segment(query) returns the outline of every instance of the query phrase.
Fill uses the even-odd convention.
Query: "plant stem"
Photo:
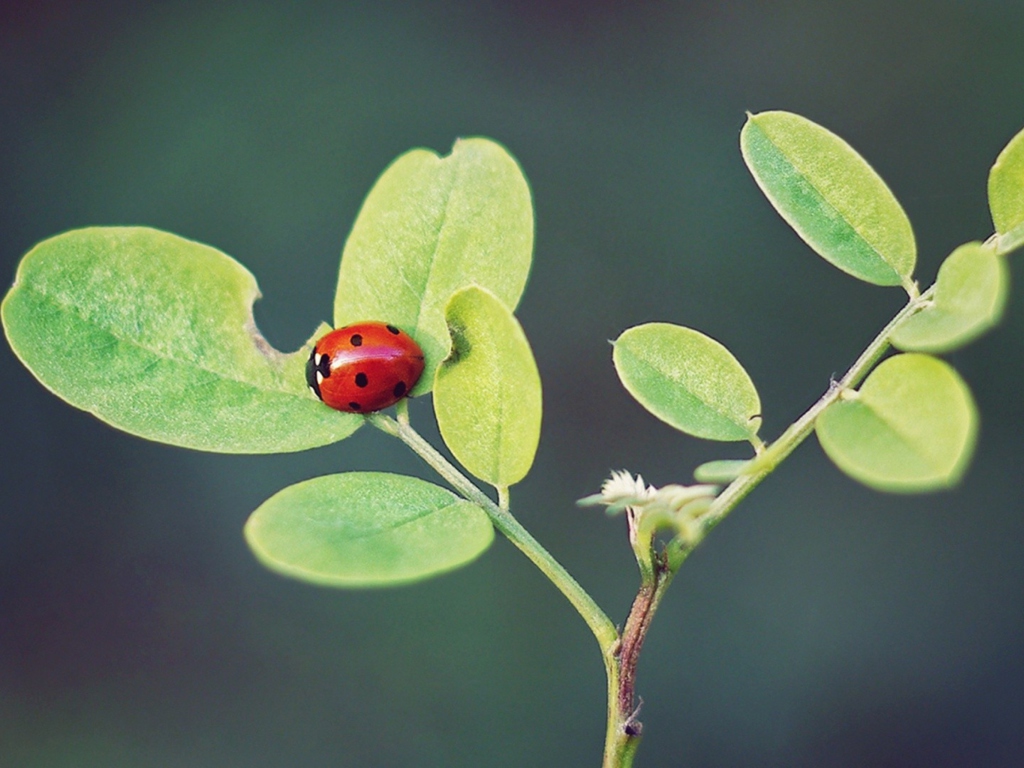
[[[622,634],[622,638],[618,653],[618,689],[615,694],[614,716],[609,719],[609,737],[606,741],[605,766],[611,768],[631,765],[642,735],[642,725],[638,719],[640,706],[635,693],[636,669],[642,647],[655,613],[667,588],[675,574],[662,556],[654,559],[654,568],[650,578],[645,578],[633,603]]]
[[[816,403],[782,433],[755,461],[759,469],[749,474],[741,475],[722,491],[701,518],[705,532],[714,527],[748,494],[788,456],[813,430],[816,419],[826,408],[839,399],[844,391],[857,386],[886,352],[890,345],[890,337],[900,323],[926,306],[934,294],[934,285],[923,293],[912,299],[878,334],[839,381],[831,383],[829,388]]]
[[[599,644],[607,680],[607,729],[603,768],[629,768],[639,738],[634,738],[628,744],[621,737],[623,730],[619,707],[620,677],[619,650],[621,646],[619,633],[615,626],[591,597],[551,554],[512,516],[507,507],[508,490],[499,488],[499,505],[485,494],[410,426],[407,419],[398,422],[383,414],[368,416],[368,422],[386,433],[399,438],[465,498],[481,507],[498,529],[539,568],[573,605],[591,630]]]
[[[642,727],[637,718],[639,707],[635,705],[635,681],[637,661],[653,617],[669,584],[696,542],[685,542],[677,537],[669,543],[664,554],[649,560],[638,553],[642,582],[626,623],[618,655],[617,686],[614,700],[609,699],[609,719],[604,761],[604,768],[627,768],[631,766],[641,737]],[[890,336],[900,323],[923,308],[932,297],[934,287],[919,296],[913,290],[911,300],[878,334],[840,381],[832,383],[827,392],[773,443],[757,453],[754,472],[739,477],[722,492],[702,516],[702,538],[791,453],[811,432],[818,415],[841,396],[842,392],[859,384],[888,349]],[[634,548],[651,545],[649,534],[644,541],[635,542]]]
[[[619,635],[613,623],[590,596],[553,556],[505,509],[496,504],[409,425],[398,422],[382,413],[367,417],[370,423],[385,432],[399,438],[436,471],[463,497],[481,507],[491,520],[495,527],[531,560],[563,594],[575,608],[590,628],[599,644],[603,655],[607,657],[618,643]]]
[[[639,706],[635,691],[637,662],[653,618],[673,577],[695,542],[685,543],[673,538],[663,554],[653,552],[653,531],[635,531],[636,521],[630,523],[642,581],[621,636],[608,617],[559,562],[512,516],[508,508],[508,487],[498,487],[498,503],[491,499],[411,427],[406,409],[400,409],[398,421],[379,413],[367,417],[370,424],[402,440],[461,495],[482,508],[497,529],[525,554],[567,598],[591,629],[600,647],[607,677],[607,727],[602,768],[631,768],[643,730],[638,718]],[[911,300],[880,332],[841,379],[832,383],[826,393],[774,442],[758,452],[753,472],[738,477],[722,492],[701,517],[702,538],[791,453],[812,432],[816,418],[846,390],[858,385],[889,348],[889,337],[900,323],[926,306],[934,292],[934,286],[918,296],[911,290]]]

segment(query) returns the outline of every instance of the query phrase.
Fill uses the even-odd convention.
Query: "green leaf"
[[[1002,315],[1008,289],[1009,275],[1005,260],[990,247],[976,242],[960,246],[944,262],[939,271],[932,304],[904,321],[894,332],[891,339],[895,346],[906,351],[947,352],[965,344],[996,324]]]
[[[823,449],[838,467],[855,479],[875,489],[898,492],[920,492],[950,487],[958,481],[969,463],[977,430],[977,416],[970,390],[953,368],[939,359],[924,354],[908,353],[889,358],[875,369],[858,392],[849,391],[845,397],[826,408],[817,419],[816,430]]]
[[[5,331],[13,350],[44,386],[66,401],[127,432],[153,440],[196,449],[232,453],[264,453],[302,450],[343,439],[359,427],[363,418],[329,410],[310,393],[304,381],[305,350],[286,355],[272,349],[253,324],[252,305],[259,293],[255,279],[243,266],[214,248],[148,228],[88,228],[61,234],[38,245],[21,261],[15,283],[1,306]]]
[[[991,170],[988,181],[988,191],[989,203],[994,225],[999,238],[998,247],[1000,253],[1006,253],[1024,244],[1024,130],[1021,130],[1007,145],[1001,152]]]
[[[467,564],[484,551],[493,539],[493,527],[482,509],[438,486],[413,477],[377,472],[356,472],[318,477],[287,487],[267,500],[250,517],[243,530],[248,544],[262,564],[285,575],[316,584],[340,587],[388,586],[425,579]]]
[[[665,323],[651,323],[627,329],[614,343],[613,363],[626,390],[652,414],[679,430],[698,437],[723,441],[753,440],[759,428],[761,408],[758,394],[749,376],[732,354],[720,343],[692,329]]]
[[[882,286],[901,285],[909,286],[916,261],[916,245],[910,223],[904,211],[885,183],[864,159],[842,139],[824,128],[798,115],[779,110],[750,115],[741,133],[741,150],[745,161],[759,186],[775,208],[813,250],[838,268],[864,281]]]
[[[361,320],[377,320],[395,324],[414,337],[425,352],[426,370],[412,394],[430,392],[437,366],[449,354],[450,344],[444,313],[449,298],[457,289],[474,283],[488,289],[514,310],[523,291],[531,264],[533,240],[533,214],[529,188],[517,163],[502,146],[481,137],[456,141],[450,156],[442,158],[422,148],[402,155],[385,171],[367,197],[344,248],[333,315],[337,327]]]
[[[539,441],[542,411],[541,382],[529,343],[520,325],[506,305],[491,293],[472,285],[456,293],[447,305],[446,316],[452,340],[452,353],[437,370],[433,399],[439,429],[447,446],[468,471],[480,479],[497,486],[509,486],[521,480],[531,468]]]
[[[752,460],[746,459],[744,460],[715,460],[703,463],[694,469],[694,477],[698,482],[708,484],[728,484],[743,474],[751,468]]]

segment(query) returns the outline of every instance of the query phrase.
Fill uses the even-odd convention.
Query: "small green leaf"
[[[728,484],[749,470],[752,462],[749,458],[745,460],[715,460],[698,465],[694,471],[694,477],[698,482],[708,484]]]
[[[447,446],[468,471],[480,479],[497,486],[509,486],[521,480],[531,468],[539,441],[542,411],[541,382],[529,343],[520,325],[506,305],[491,293],[474,285],[455,293],[447,307],[446,316],[452,339],[452,353],[437,370],[433,399],[439,429]]]
[[[679,430],[697,437],[723,441],[754,440],[760,425],[760,401],[753,382],[735,357],[720,343],[692,329],[665,323],[651,323],[627,329],[614,343],[613,363],[626,390],[652,414]]]
[[[771,111],[749,116],[741,134],[741,150],[745,161],[759,186],[775,208],[813,250],[841,270],[870,283],[886,286],[910,284],[916,260],[916,246],[911,225],[901,206],[883,180],[859,154],[842,139],[824,128],[798,115],[780,111]]]
[[[457,289],[474,283],[497,295],[511,309],[515,308],[524,289],[532,258],[533,216],[529,187],[518,165],[503,147],[487,139],[477,138],[456,141],[451,154],[443,158],[422,148],[402,155],[381,176],[366,199],[343,251],[333,315],[337,327],[361,320],[379,320],[397,325],[414,337],[424,351],[427,369],[412,393],[416,395],[431,391],[435,369],[448,354],[450,344],[444,313],[449,298]]]
[[[344,439],[361,425],[363,418],[329,410],[310,393],[304,381],[305,350],[286,355],[272,349],[253,324],[252,305],[259,293],[255,279],[243,266],[214,248],[149,228],[88,228],[65,233],[38,244],[21,262],[14,285],[2,304],[3,326],[13,350],[44,386],[66,401],[127,432],[153,440],[196,449],[232,453],[261,453],[303,450]]]
[[[493,528],[483,510],[440,487],[417,478],[381,472],[354,472],[318,477],[285,488],[263,503],[250,517],[244,528],[245,538],[258,559],[269,568],[291,577],[323,586],[350,587],[387,586],[416,581],[449,571],[473,560],[487,548],[493,539]]]
[[[989,204],[993,220],[999,239],[998,248],[1000,253],[1006,253],[1024,244],[1024,130],[1021,130],[1007,145],[1002,151],[991,169],[988,181]]]
[[[960,246],[945,260],[938,273],[932,304],[903,322],[892,335],[892,343],[904,351],[947,352],[965,344],[993,326],[999,321],[1006,301],[1009,279],[1009,273],[1004,259],[988,246],[975,242]]]
[[[958,481],[969,463],[977,430],[977,416],[970,390],[953,368],[939,359],[923,354],[909,353],[891,357],[877,367],[859,390],[829,406],[817,419],[816,430],[823,449],[838,467],[855,479],[875,489],[898,492],[920,492],[950,487]]]

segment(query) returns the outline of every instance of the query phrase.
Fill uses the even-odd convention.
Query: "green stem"
[[[498,529],[539,568],[573,605],[591,630],[599,645],[606,673],[608,710],[604,768],[630,768],[636,744],[623,744],[630,749],[612,750],[610,746],[623,731],[618,705],[620,686],[620,668],[618,654],[620,643],[619,631],[592,598],[564,568],[508,511],[508,488],[498,488],[499,504],[495,503],[412,428],[407,419],[396,421],[383,414],[375,414],[367,418],[369,422],[386,433],[399,438],[465,498],[481,507]]]
[[[481,507],[498,530],[502,533],[536,565],[573,605],[590,628],[598,642],[606,661],[620,638],[615,626],[593,599],[565,569],[509,512],[498,505],[467,478],[407,423],[401,423],[383,414],[374,414],[367,419],[372,425],[400,439],[427,463],[463,497]]]
[[[879,333],[840,380],[832,383],[824,395],[807,411],[784,431],[755,461],[758,469],[750,474],[742,475],[725,488],[701,518],[705,532],[717,525],[727,514],[789,455],[812,432],[817,417],[829,406],[841,397],[843,391],[857,386],[889,349],[891,335],[902,322],[925,307],[934,295],[934,285],[928,290],[912,299]]]
[[[642,583],[623,631],[613,689],[613,677],[609,674],[609,717],[603,768],[627,768],[631,766],[640,741],[642,728],[637,718],[635,691],[636,666],[643,643],[654,615],[669,584],[696,542],[687,542],[677,537],[669,543],[662,557],[641,557],[640,548],[651,545],[652,535],[641,522],[634,534]],[[844,390],[857,386],[889,348],[889,338],[899,324],[923,308],[932,297],[934,287],[918,296],[915,288],[910,292],[911,300],[880,332],[841,379],[831,385],[826,393],[770,446],[762,447],[756,442],[755,472],[738,477],[718,496],[701,518],[703,525],[702,538],[791,453],[810,433],[819,414],[839,398]]]
[[[541,570],[578,611],[597,639],[605,666],[607,682],[607,728],[602,768],[631,768],[641,737],[635,686],[638,658],[653,618],[674,575],[694,544],[674,539],[661,556],[652,552],[653,531],[631,520],[631,536],[641,573],[641,584],[621,636],[610,620],[584,589],[511,514],[508,508],[508,487],[498,487],[498,503],[491,499],[411,427],[407,410],[400,408],[398,421],[380,413],[368,416],[369,423],[404,442],[465,498],[481,507],[497,528]],[[737,478],[718,496],[701,518],[704,535],[714,527],[809,435],[819,414],[839,398],[844,390],[857,386],[887,351],[891,334],[903,320],[924,308],[934,292],[934,287],[916,297],[916,285],[910,301],[880,332],[841,379],[831,385],[826,393],[773,443],[763,448],[757,443],[756,471]]]
[[[671,580],[696,542],[686,542],[677,537],[667,545],[664,555],[649,561],[638,555],[642,578],[642,584],[624,629],[619,653],[618,690],[615,702],[609,706],[609,724],[604,763],[605,768],[620,768],[631,765],[640,740],[641,730],[634,705],[636,664],[652,619]],[[841,379],[830,386],[827,392],[773,443],[765,447],[756,442],[755,472],[738,477],[715,500],[701,518],[703,524],[702,537],[719,522],[809,435],[819,414],[840,397],[843,391],[858,385],[889,348],[891,335],[900,323],[926,306],[934,292],[934,287],[919,296],[915,285],[910,292],[911,300],[880,332]],[[637,532],[634,548],[651,544],[651,536],[642,523]]]

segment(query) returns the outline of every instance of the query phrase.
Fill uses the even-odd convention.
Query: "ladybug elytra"
[[[379,322],[361,322],[331,331],[318,340],[314,346],[306,366],[306,377],[310,390],[328,406],[345,412],[369,413],[389,407],[408,394],[424,370],[423,351],[412,338],[395,326]]]

